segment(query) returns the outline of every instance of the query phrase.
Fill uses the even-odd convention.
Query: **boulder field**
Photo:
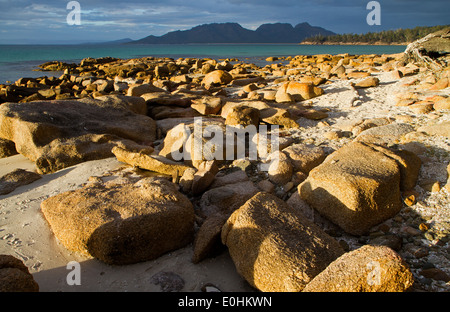
[[[233,59],[223,60],[184,58],[177,59],[149,57],[126,60],[112,58],[86,59],[79,64],[50,63],[41,65],[43,69],[65,70],[61,77],[24,78],[0,88],[0,155],[5,158],[20,154],[35,163],[37,173],[24,170],[12,171],[0,179],[0,190],[3,197],[25,187],[32,188],[50,175],[89,161],[115,159],[123,165],[121,175],[113,179],[109,176],[91,177],[87,183],[46,197],[40,203],[40,212],[52,234],[67,250],[116,266],[154,261],[180,248],[192,248],[192,262],[198,265],[223,253],[229,253],[237,272],[254,290],[271,292],[448,291],[448,264],[449,212],[449,87],[450,69],[448,56],[435,56],[432,69],[420,60],[408,57],[408,51],[395,55],[330,55],[275,57],[263,67]],[[21,261],[9,255],[0,255],[0,291],[38,291],[39,287]]]

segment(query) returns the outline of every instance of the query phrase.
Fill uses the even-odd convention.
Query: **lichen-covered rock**
[[[194,249],[192,259],[192,263],[198,263],[207,258],[214,256],[218,254],[225,249],[225,248],[221,241],[221,231],[223,226],[228,218],[228,216],[218,213],[207,218],[201,226],[196,235],[194,242]]]
[[[284,152],[277,151],[268,156],[267,160],[271,163],[268,169],[269,180],[274,183],[281,185],[285,184],[291,180],[293,172],[293,168],[290,160]]]
[[[411,287],[414,281],[413,276],[406,262],[394,251],[390,248],[385,246],[376,246],[366,245],[358,249],[349,252],[343,255],[333,262],[323,271],[318,275],[305,287],[304,292],[402,292]]]
[[[181,163],[178,163],[164,157],[156,155],[148,155],[144,153],[140,152],[136,152],[130,151],[120,147],[115,146],[112,150],[112,152],[116,157],[120,161],[139,168],[168,175],[172,176],[175,175],[182,176],[186,170],[192,168]]]
[[[258,109],[241,105],[237,106],[234,106],[228,114],[225,121],[225,125],[235,126],[239,126],[246,127],[250,125],[258,126],[260,121],[260,113]]]
[[[210,189],[203,193],[199,203],[199,212],[201,216],[208,217],[218,213],[220,213],[228,216],[241,206],[259,191],[251,181],[242,181],[244,182],[232,183]]]
[[[18,152],[36,163],[40,173],[50,173],[86,161],[112,157],[111,149],[117,145],[135,146],[139,149],[146,149],[156,138],[156,123],[149,117],[145,116],[146,110],[145,101],[139,97],[126,97],[125,96],[107,96],[94,99],[87,98],[75,100],[38,101],[27,103],[5,103],[0,106],[0,137],[14,142]]]
[[[320,165],[312,170],[307,178],[298,188],[299,193],[302,198],[322,215],[338,225],[347,232],[354,235],[361,235],[365,233],[373,226],[393,216],[399,212],[402,206],[400,191],[400,185],[401,175],[399,167],[396,161],[379,150],[363,143],[355,142],[347,145],[332,154]]]
[[[5,175],[0,178],[0,195],[4,195],[14,191],[17,187],[29,184],[41,178],[39,174],[22,169],[17,169]]]
[[[233,76],[226,71],[222,70],[216,70],[206,74],[206,75],[202,81],[202,85],[203,85],[208,89],[213,86],[218,85],[225,85],[229,83],[233,80]]]
[[[300,126],[299,125],[294,118],[289,112],[288,110],[280,108],[269,108],[261,111],[261,113],[260,117],[262,121],[268,124],[273,125],[278,125],[288,129],[291,128],[297,128]]]
[[[204,192],[213,182],[218,171],[219,170],[217,166],[216,161],[212,160],[210,161],[206,161],[202,163],[198,166],[198,171],[194,175],[192,183],[192,195],[197,196]]]
[[[307,174],[315,167],[321,164],[325,159],[326,155],[323,149],[319,147],[313,145],[303,144],[293,144],[282,151],[288,155],[290,159],[295,171],[300,171]]]
[[[355,88],[364,88],[375,87],[379,85],[379,79],[375,77],[368,77],[363,80],[355,84]]]
[[[294,101],[301,101],[311,99],[324,94],[324,90],[318,87],[316,87],[311,83],[303,83],[292,81],[284,84],[278,89],[276,96],[278,102],[288,102],[290,99]]]
[[[137,181],[130,179],[117,179],[104,183],[98,183],[88,184],[80,189],[59,194],[42,202],[41,209],[52,230],[55,235],[67,249],[97,258],[108,264],[130,264],[154,259],[167,252],[183,247],[193,239],[194,217],[194,209],[189,199],[179,192],[174,184],[162,178],[144,178]]]
[[[220,111],[223,105],[222,100],[220,97],[208,96],[204,96],[204,97],[192,101],[191,107],[200,113],[200,114],[205,115],[218,114]]]
[[[338,242],[324,232],[300,213],[292,208],[282,200],[273,195],[260,192],[247,201],[244,205],[234,212],[224,225],[222,231],[222,241],[227,247],[239,274],[243,276],[251,285],[262,291],[287,292],[301,291],[310,281],[333,261],[344,253]]]
[[[154,86],[155,85],[149,84],[139,84],[135,85],[132,85],[128,87],[127,94],[129,96],[140,96],[147,93],[159,92],[163,92],[166,91],[162,89]]]
[[[418,132],[423,132],[429,135],[436,136],[442,136],[448,138],[450,138],[450,121],[443,121],[443,122],[422,126],[417,129]]]
[[[398,144],[404,135],[414,131],[414,127],[408,124],[400,123],[393,123],[391,124],[378,126],[367,129],[363,131],[357,136],[356,140],[363,142],[383,145],[387,145]]]

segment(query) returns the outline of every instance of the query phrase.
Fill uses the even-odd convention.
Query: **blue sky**
[[[450,8],[448,0],[380,0],[381,8],[381,26],[369,26],[366,21],[367,14],[371,11],[365,9],[369,0],[189,0],[140,0],[136,1],[116,0],[79,0],[81,8],[81,25],[67,25],[66,18],[70,11],[66,8],[68,0],[0,0],[0,44],[43,43],[73,43],[115,40],[125,38],[138,39],[151,35],[162,35],[170,31],[189,29],[197,25],[209,23],[236,22],[249,29],[255,29],[262,24],[281,22],[295,25],[302,22],[307,22],[314,26],[320,26],[338,33],[362,33],[381,30],[450,24]]]

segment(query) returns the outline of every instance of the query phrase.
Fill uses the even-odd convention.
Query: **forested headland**
[[[370,32],[363,34],[356,34],[352,33],[331,35],[329,36],[318,35],[307,38],[300,44],[387,44],[385,45],[398,44],[405,45],[410,43],[431,33],[450,27],[450,25],[439,25],[441,26],[423,27],[421,26],[409,29],[403,29],[389,30],[378,32]]]

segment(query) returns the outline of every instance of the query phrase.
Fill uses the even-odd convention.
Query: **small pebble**
[[[422,223],[419,225],[419,229],[424,232],[428,231],[429,229],[428,225],[424,223]]]
[[[408,206],[413,206],[416,202],[416,197],[414,195],[410,195],[404,199],[404,203]]]
[[[441,270],[437,268],[430,268],[428,269],[424,269],[419,273],[423,276],[427,278],[430,278],[434,280],[440,280],[445,282],[449,282],[450,281],[450,277],[448,274]]]
[[[429,255],[429,253],[427,249],[423,248],[419,248],[412,254],[417,258],[422,258]]]
[[[413,236],[420,235],[422,233],[421,231],[410,226],[405,226],[401,228],[401,230],[402,232]]]
[[[370,239],[368,243],[373,245],[386,246],[396,251],[400,250],[402,246],[402,241],[401,237],[391,234],[380,236]]]

